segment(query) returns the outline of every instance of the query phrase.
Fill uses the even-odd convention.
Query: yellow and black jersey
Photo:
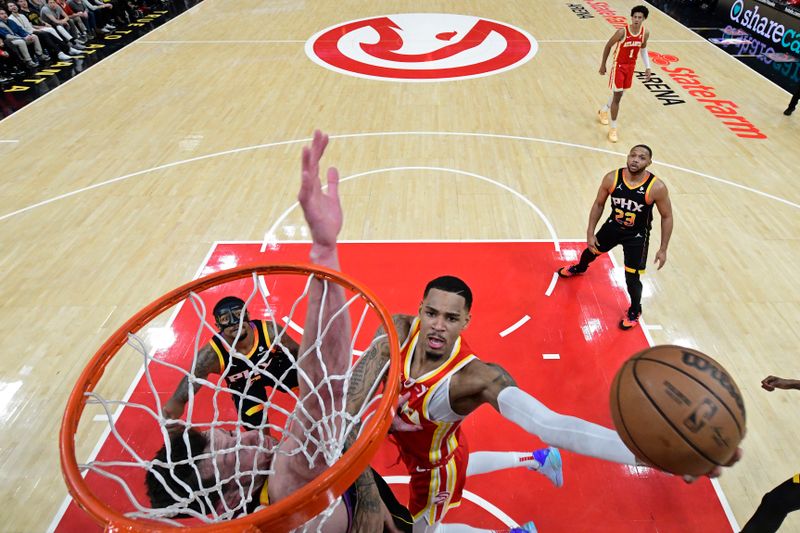
[[[654,202],[651,193],[652,188],[658,178],[648,171],[648,177],[643,183],[637,186],[631,186],[625,178],[625,169],[621,168],[616,171],[614,183],[609,190],[611,201],[611,213],[607,222],[614,222],[622,229],[634,232],[649,232],[652,223]]]
[[[227,386],[238,393],[231,395],[238,410],[241,406],[241,421],[257,426],[263,422],[264,403],[267,399],[267,388],[279,386],[279,390],[286,392],[298,386],[296,367],[279,347],[273,347],[266,321],[260,320],[252,320],[242,326],[251,328],[255,338],[250,352],[237,357],[231,357],[222,339],[216,335],[210,340],[210,345],[219,358],[220,366],[220,373],[225,375]]]

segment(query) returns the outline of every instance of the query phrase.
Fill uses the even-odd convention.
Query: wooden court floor
[[[594,113],[607,96],[606,79],[597,73],[603,45],[614,29],[608,19],[627,15],[635,1],[578,2],[592,18],[582,18],[564,2],[478,1],[331,2],[206,0],[0,123],[0,200],[1,344],[0,407],[3,531],[46,531],[67,494],[59,473],[57,435],[64,402],[85,361],[111,332],[149,301],[193,277],[216,240],[261,240],[274,223],[277,239],[304,239],[297,211],[281,218],[296,198],[299,149],[315,127],[332,133],[327,161],[354,179],[341,185],[346,218],[343,240],[458,240],[584,238],[589,208],[603,173],[623,165],[630,146],[644,142],[654,149],[654,171],[669,185],[676,222],[665,269],[646,275],[644,309],[654,342],[690,345],[714,355],[732,372],[743,392],[749,415],[744,460],[719,480],[738,522],[744,524],[763,493],[800,470],[797,393],[761,391],[759,381],[768,374],[800,378],[800,290],[795,280],[800,254],[800,205],[798,121],[781,115],[790,95],[654,9],[649,17],[650,49],[662,58],[653,71],[669,89],[648,87],[637,81],[622,101],[619,144],[608,143]],[[526,31],[539,43],[535,54],[523,65],[491,75],[453,81],[413,83],[362,78],[327,69],[307,59],[305,41],[324,29],[365,18],[408,13],[454,14],[498,21]],[[800,530],[800,518],[790,517],[784,530]],[[81,453],[88,454],[94,444],[90,434]]]

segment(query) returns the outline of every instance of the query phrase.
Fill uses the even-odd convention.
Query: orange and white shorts
[[[449,509],[460,506],[463,489],[466,479],[466,472],[469,453],[467,445],[459,445],[454,454],[446,464],[429,470],[408,466],[410,477],[410,494],[408,508],[415,522],[423,519],[429,524],[440,522]]]
[[[609,81],[609,85],[612,91],[621,91],[631,88],[635,70],[635,64],[615,64],[610,74]]]

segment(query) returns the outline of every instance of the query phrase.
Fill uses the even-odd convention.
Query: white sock
[[[575,417],[562,415],[551,410],[528,393],[516,387],[507,387],[498,394],[497,400],[500,413],[507,419],[515,423],[530,433],[536,435],[551,446],[581,454],[617,463],[632,465],[636,464],[636,457],[624,444],[616,431]]]
[[[492,472],[500,470],[522,467],[526,467],[533,470],[537,470],[541,466],[534,458],[532,453],[514,452],[496,452],[482,451],[480,452],[474,452],[469,455],[468,465],[466,475],[470,476]]]
[[[617,126],[617,121],[615,120],[611,120],[610,123],[610,127],[612,128],[616,128]]]

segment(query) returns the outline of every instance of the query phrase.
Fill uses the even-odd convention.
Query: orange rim
[[[185,284],[164,295],[138,312],[117,330],[99,349],[85,368],[69,396],[61,426],[59,441],[62,473],[70,493],[78,505],[96,521],[110,531],[158,531],[176,529],[164,523],[143,519],[136,520],[126,517],[99,500],[93,493],[80,472],[75,453],[75,436],[80,418],[87,401],[85,393],[92,391],[102,376],[107,365],[127,339],[127,334],[139,331],[151,319],[187,297],[191,291],[199,292],[223,283],[247,277],[253,274],[288,274],[303,275],[314,274],[318,277],[335,282],[364,296],[367,303],[380,317],[388,336],[390,348],[390,363],[383,395],[374,414],[363,426],[361,434],[352,447],[331,467],[290,496],[257,512],[228,522],[191,526],[187,526],[198,531],[243,531],[253,526],[271,531],[288,531],[302,525],[325,509],[352,484],[369,464],[388,431],[399,392],[400,368],[399,343],[390,313],[372,292],[344,274],[322,267],[303,264],[251,264],[211,274]]]

